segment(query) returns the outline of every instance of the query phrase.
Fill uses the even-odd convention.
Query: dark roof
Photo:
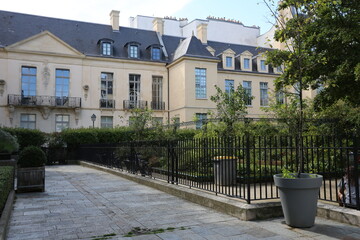
[[[0,46],[6,47],[45,31],[50,32],[80,52],[86,55],[104,57],[100,53],[99,45],[99,40],[109,40],[113,41],[113,58],[119,58],[128,59],[127,44],[133,42],[139,43],[140,55],[140,60],[151,61],[150,49],[149,46],[158,46],[163,44],[169,56],[168,59],[163,58],[163,62],[170,62],[182,56],[188,56],[200,58],[215,59],[220,59],[217,55],[230,48],[236,53],[235,56],[247,50],[255,56],[262,52],[271,49],[259,48],[252,46],[241,45],[210,41],[206,44],[202,44],[200,40],[193,36],[188,38],[163,35],[162,38],[163,43],[160,43],[156,32],[152,31],[125,27],[121,26],[119,30],[114,32],[110,25],[83,22],[79,21],[68,20],[18,13],[3,11],[0,10]],[[205,48],[210,45],[215,51],[215,57]],[[239,63],[237,58],[236,61],[237,70],[239,70]],[[221,63],[218,68],[222,68]]]
[[[114,41],[114,58],[128,58],[127,49],[123,47],[126,43],[133,42],[138,42],[142,44],[139,47],[141,53],[140,58],[143,60],[150,60],[150,54],[149,50],[146,50],[146,47],[153,44],[160,44],[156,32],[152,31],[123,27],[122,26],[118,32],[114,32],[111,26],[107,25],[60,19],[31,15],[4,11],[0,11],[0,45],[7,46],[23,40],[47,30],[74,48],[86,55],[95,56],[101,56],[99,50],[98,41],[101,39],[110,39]]]

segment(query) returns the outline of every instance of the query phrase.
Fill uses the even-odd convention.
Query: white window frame
[[[31,129],[36,129],[36,114],[31,114],[23,113],[21,114],[20,115],[20,128]],[[34,120],[31,120],[28,118],[33,117],[34,117]],[[23,120],[23,117],[25,117],[28,119]]]
[[[206,92],[207,83],[206,68],[195,68],[195,91],[196,99],[206,99],[207,97],[207,90]]]

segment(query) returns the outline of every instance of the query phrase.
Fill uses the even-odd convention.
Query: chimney
[[[197,37],[203,44],[207,44],[207,25],[209,24],[204,23],[200,23],[197,27]]]
[[[152,21],[153,25],[153,30],[157,32],[161,35],[165,34],[164,33],[164,20],[160,18],[154,18],[153,23]]]
[[[119,31],[119,17],[120,11],[114,10],[113,9],[110,13],[110,23],[112,27],[113,31]]]

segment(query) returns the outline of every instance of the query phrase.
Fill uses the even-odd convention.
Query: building
[[[115,127],[129,124],[131,115],[129,110],[136,108],[151,108],[157,120],[165,123],[170,119],[181,121],[191,121],[194,117],[205,118],[208,111],[215,109],[215,104],[210,101],[210,96],[215,94],[214,84],[228,90],[241,84],[254,99],[248,102],[249,117],[257,117],[265,114],[262,108],[268,106],[274,80],[281,69],[265,65],[264,52],[268,49],[257,43],[259,36],[257,27],[245,27],[240,23],[218,19],[198,20],[185,24],[185,21],[170,20],[180,24],[189,25],[189,30],[186,35],[167,34],[166,19],[156,18],[150,19],[154,29],[147,30],[137,26],[127,27],[119,26],[119,10],[110,12],[110,25],[98,24],[30,15],[4,11],[0,11],[0,121],[3,126],[12,127],[35,128],[47,132],[60,131],[64,128],[99,127]],[[214,23],[240,27],[239,33],[243,28],[244,39],[237,41],[217,41],[212,35]],[[94,113],[97,117],[94,123],[90,118]]]

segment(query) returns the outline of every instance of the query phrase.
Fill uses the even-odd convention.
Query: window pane
[[[111,116],[101,116],[101,128],[112,128],[113,126],[113,117]]]
[[[201,128],[203,125],[203,120],[206,120],[207,118],[207,114],[205,113],[196,113],[196,118],[197,120],[196,125],[196,129],[201,129]]]
[[[69,115],[56,115],[55,131],[57,132],[61,132],[64,129],[70,128],[69,127],[70,118]]]
[[[260,105],[263,106],[268,106],[268,83],[266,82],[260,82]]]
[[[195,84],[196,98],[203,99],[201,98],[206,98],[206,69],[199,68],[195,68]]]
[[[152,48],[152,59],[155,60],[160,60],[161,56],[161,53],[160,48]]]
[[[230,80],[226,79],[225,82],[225,92],[229,94],[230,92],[234,90],[234,80]]]
[[[22,128],[31,129],[35,129],[36,125],[36,115],[34,114],[21,114],[20,119],[20,127]]]
[[[226,57],[226,67],[232,67],[232,57]]]
[[[265,60],[260,60],[261,69],[262,71],[266,71],[266,69]]]
[[[138,56],[138,46],[134,45],[130,45],[130,57],[135,58],[139,57]]]
[[[22,83],[21,84],[22,88],[22,92],[21,90],[23,96],[35,96],[36,94],[36,68],[32,67],[22,67],[22,71],[21,69],[22,74],[21,79]]]
[[[251,106],[252,104],[252,85],[251,81],[243,81],[243,87],[246,95],[245,102],[246,105]]]
[[[113,94],[113,73],[106,73],[102,72],[101,75],[101,98],[104,99],[112,99],[112,96],[108,96]]]
[[[250,59],[246,58],[244,58],[244,69],[250,69]]]
[[[68,97],[69,95],[69,82],[70,70],[64,69],[56,69],[56,90],[55,88],[56,96],[59,97]]]

